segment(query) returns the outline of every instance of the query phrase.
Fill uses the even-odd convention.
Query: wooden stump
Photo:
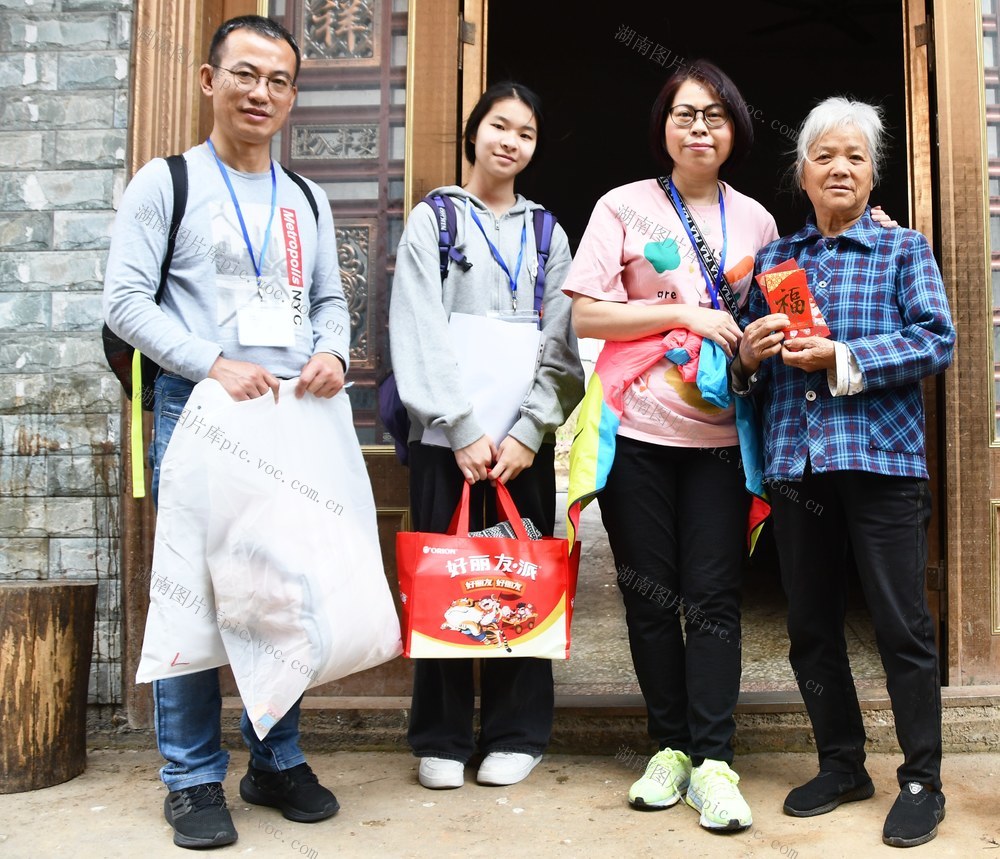
[[[97,590],[97,583],[33,582],[0,582],[0,794],[32,790],[62,783],[84,772],[86,761],[86,708]]]

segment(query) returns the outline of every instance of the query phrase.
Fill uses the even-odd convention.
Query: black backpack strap
[[[544,209],[536,209],[533,213],[533,222],[538,265],[535,284],[534,303],[535,310],[541,315],[544,296],[545,278],[545,271],[550,251],[552,237],[557,220],[554,214]]]
[[[319,211],[316,199],[312,191],[304,179],[298,174],[281,165],[284,172],[301,190],[305,196],[308,202],[318,225]]]
[[[155,302],[159,305],[165,287],[175,248],[176,236],[185,212],[188,193],[188,176],[185,158],[180,153],[166,157],[166,161],[170,172],[173,190],[173,204],[166,251],[161,264],[160,278],[155,297]]]
[[[165,158],[170,172],[173,194],[173,203],[166,250],[161,265],[160,278],[155,297],[156,304],[160,304],[173,258],[177,235],[186,210],[189,185],[186,161],[182,154],[175,154]],[[163,370],[150,358],[142,353],[141,358],[141,371],[142,383],[140,389],[143,410],[153,410],[153,384]],[[130,369],[130,385],[125,388],[131,395],[132,381]],[[133,449],[133,456],[137,453]]]

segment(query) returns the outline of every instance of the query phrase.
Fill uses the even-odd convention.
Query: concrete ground
[[[334,819],[309,826],[285,821],[276,810],[245,805],[237,793],[246,755],[234,749],[226,790],[240,838],[237,843],[212,853],[221,856],[254,856],[281,859],[333,857],[467,857],[471,856],[594,857],[760,857],[764,859],[818,859],[888,857],[901,853],[881,844],[881,824],[896,794],[894,775],[899,756],[882,754],[868,758],[877,793],[872,800],[843,806],[828,815],[802,820],[782,815],[781,805],[787,790],[814,775],[814,756],[801,754],[749,754],[736,759],[742,790],[754,813],[754,827],[737,835],[714,835],[699,828],[697,813],[682,804],[661,812],[635,812],[626,805],[626,792],[637,771],[613,756],[548,755],[524,783],[507,788],[477,786],[470,768],[463,790],[429,791],[416,784],[416,761],[406,752],[340,752],[312,755],[310,762],[323,783],[335,790],[342,807]],[[174,847],[161,810],[165,793],[157,775],[159,757],[155,751],[91,750],[86,773],[66,783],[38,791],[0,796],[0,856],[12,859],[162,857],[198,855]],[[955,754],[945,756],[944,773],[948,812],[937,839],[904,855],[932,857],[1000,857],[1000,823],[994,805],[1000,753]]]
[[[384,726],[365,734],[363,713],[333,711],[318,721],[317,711],[304,711],[303,740],[313,769],[341,800],[340,814],[314,826],[288,822],[276,810],[247,806],[239,799],[238,784],[247,763],[244,749],[231,744],[232,760],[226,790],[240,836],[238,842],[211,855],[286,859],[342,856],[369,859],[475,857],[604,857],[816,859],[883,857],[1000,857],[1000,820],[994,808],[1000,752],[946,752],[943,772],[948,814],[935,841],[904,853],[881,844],[882,824],[895,796],[899,752],[870,754],[868,767],[877,787],[875,797],[809,820],[786,817],[780,810],[787,791],[815,775],[815,755],[761,750],[809,747],[808,721],[803,713],[760,707],[738,715],[736,770],[756,824],[737,835],[714,835],[699,828],[697,813],[683,805],[659,812],[636,812],[627,807],[626,792],[639,771],[614,755],[549,754],[522,784],[508,788],[478,787],[471,767],[463,790],[429,791],[416,784],[416,761],[405,748],[405,713],[391,711]],[[156,774],[161,762],[148,732],[109,740],[110,744],[128,743],[131,748],[101,748],[106,738],[94,730],[86,773],[64,784],[27,793],[0,795],[0,859],[95,859],[180,857],[198,855],[174,847],[162,810],[166,791]],[[583,513],[584,552],[574,625],[573,659],[555,666],[557,692],[563,695],[637,695],[611,559],[596,503]],[[783,601],[773,573],[760,563],[745,587],[742,692],[761,695],[796,689],[787,661]],[[553,747],[569,751],[604,751],[647,746],[642,716],[598,713],[582,718],[582,727],[558,712]],[[997,708],[992,697],[988,705],[958,701],[944,710],[946,748],[997,748]],[[863,608],[848,615],[848,638],[854,674],[860,687],[877,688],[884,682],[870,623]],[[870,749],[894,749],[891,715],[883,703],[865,715]],[[353,749],[372,745],[397,751],[342,751],[330,749],[328,734]],[[233,711],[227,736],[235,736]]]

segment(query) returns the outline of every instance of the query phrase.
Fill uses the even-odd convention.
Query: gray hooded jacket
[[[425,427],[441,428],[454,451],[473,443],[484,433],[460,384],[459,360],[448,343],[448,323],[451,312],[481,315],[511,313],[512,297],[507,276],[493,257],[485,237],[471,217],[472,207],[513,274],[524,226],[527,240],[517,286],[518,309],[533,308],[537,258],[531,212],[542,207],[518,195],[512,208],[498,219],[481,201],[458,186],[447,186],[430,193],[446,193],[456,202],[456,247],[473,265],[466,273],[457,265],[450,266],[447,279],[441,280],[436,213],[429,205],[417,205],[411,213],[397,250],[389,317],[391,359],[399,393],[411,419],[410,441],[419,440]],[[571,322],[571,300],[560,290],[572,260],[567,238],[561,227],[556,225],[546,268],[542,316],[543,344],[533,383],[520,408],[520,416],[509,434],[536,453],[543,441],[553,441],[555,430],[563,424],[582,397],[584,375]]]

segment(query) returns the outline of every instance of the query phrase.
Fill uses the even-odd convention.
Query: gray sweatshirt
[[[243,346],[238,341],[237,311],[258,298],[256,276],[229,191],[210,150],[203,144],[186,151],[189,190],[185,214],[178,231],[168,280],[159,307],[154,299],[167,240],[174,193],[166,160],[154,159],[137,172],[124,192],[114,223],[105,279],[104,312],[110,329],[168,371],[197,382],[204,379],[218,356],[257,363],[280,378],[294,378],[314,353],[329,352],[348,362],[350,322],[339,273],[332,215],[323,190],[310,182],[319,210],[319,225],[302,191],[275,165],[277,197],[269,245],[263,254],[262,279],[265,296],[282,295],[294,320],[294,345],[287,347]],[[271,207],[271,173],[243,173],[227,168],[244,218],[255,256],[259,258]]]
[[[456,247],[474,265],[466,272],[452,263],[447,279],[441,281],[436,212],[426,204],[417,205],[410,215],[397,250],[389,317],[391,359],[400,397],[411,416],[411,441],[419,439],[425,427],[441,428],[454,451],[469,445],[484,433],[460,384],[459,360],[448,343],[448,321],[452,312],[485,316],[491,313],[510,314],[512,303],[509,279],[492,256],[488,243],[471,217],[471,206],[513,275],[524,226],[527,242],[517,286],[518,310],[533,308],[537,256],[531,211],[542,207],[518,194],[514,206],[499,219],[478,199],[456,185],[431,191],[450,195],[456,204]],[[546,268],[542,316],[543,344],[533,383],[521,406],[520,415],[509,434],[536,453],[543,441],[554,441],[554,431],[561,426],[582,397],[584,376],[571,323],[571,300],[560,291],[572,258],[563,228],[556,225]]]

